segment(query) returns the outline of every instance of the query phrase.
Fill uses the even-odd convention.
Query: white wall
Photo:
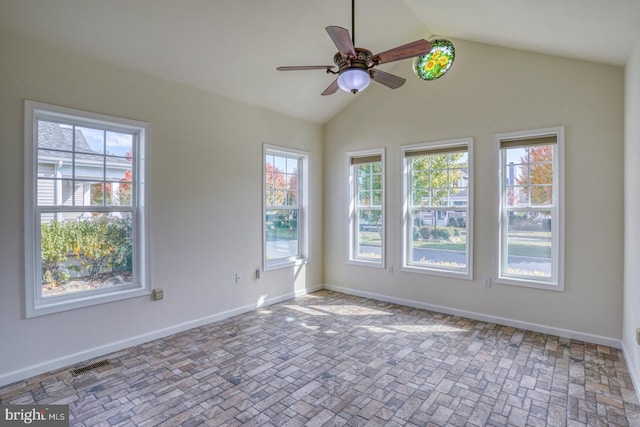
[[[638,221],[638,212],[640,212],[640,195],[638,191],[638,182],[640,182],[640,131],[640,39],[636,42],[636,47],[626,67],[625,98],[625,232],[624,294],[623,345],[627,362],[637,393],[640,389],[640,347],[636,341],[636,329],[640,327],[640,261],[640,225]]]
[[[374,83],[360,98],[327,125],[325,131],[325,189],[332,191],[325,198],[325,283],[358,294],[374,294],[378,297],[424,306],[432,306],[456,312],[608,344],[619,345],[622,332],[623,210],[623,146],[624,68],[459,41],[455,41],[456,61],[449,73],[438,81],[424,82],[413,75],[408,61],[390,70],[408,79],[406,85],[393,91]],[[495,284],[489,290],[481,286],[481,277],[492,275],[495,249],[493,227],[495,216],[497,162],[493,153],[492,134],[550,127],[564,124],[566,141],[566,272],[565,293]],[[398,272],[400,258],[400,145],[473,136],[475,155],[475,208],[474,281]],[[347,187],[346,152],[386,146],[387,198],[387,263],[395,267],[393,273],[347,264]]]
[[[320,126],[171,83],[146,75],[0,34],[0,202],[0,385],[55,366],[63,366],[90,356],[192,325],[196,322],[256,306],[259,300],[293,295],[322,284],[322,130]],[[151,122],[151,210],[150,221],[152,286],[164,288],[164,301],[152,302],[150,298],[139,298],[25,320],[24,294],[23,131],[25,99]],[[254,272],[261,264],[262,145],[266,143],[310,151],[311,195],[311,263],[297,270],[286,269],[265,273],[256,281]],[[245,280],[239,286],[234,283],[234,272],[242,272]]]

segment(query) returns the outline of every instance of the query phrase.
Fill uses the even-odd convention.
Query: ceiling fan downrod
[[[355,48],[355,0],[352,0],[352,21],[352,29],[351,33],[352,37],[352,43]]]

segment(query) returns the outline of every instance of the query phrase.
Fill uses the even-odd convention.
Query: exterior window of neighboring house
[[[403,222],[403,270],[471,279],[472,275],[472,176],[472,138],[406,146],[402,147],[404,167],[403,192],[404,207]]]
[[[146,255],[145,171],[148,165],[145,156],[149,126],[145,123],[79,111],[30,101],[26,101],[25,131],[26,141],[25,159],[26,269],[26,286],[27,318],[127,298],[149,294]]]
[[[563,202],[563,175],[564,127],[546,129],[502,134],[494,136],[494,142],[499,159],[499,192],[500,196],[499,209],[497,282],[563,291],[563,233],[564,225]]]
[[[263,150],[264,168],[263,178],[264,200],[263,224],[264,248],[263,269],[268,270],[280,268],[303,262],[308,258],[308,213],[308,153],[273,146],[265,145]]]
[[[385,229],[384,220],[384,150],[372,150],[348,154],[350,171],[350,177],[349,184],[350,188],[349,239],[350,244],[349,261],[354,263],[379,267],[384,267],[384,233]]]

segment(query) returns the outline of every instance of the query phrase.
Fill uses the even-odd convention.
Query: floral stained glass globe
[[[413,69],[417,76],[427,81],[437,79],[443,76],[450,68],[454,61],[455,55],[455,50],[453,45],[449,40],[441,39],[431,40],[432,48],[428,54],[416,57],[413,62]]]

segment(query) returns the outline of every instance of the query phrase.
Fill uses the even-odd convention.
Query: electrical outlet
[[[156,288],[152,290],[152,300],[156,301],[158,300],[162,300],[163,298],[163,289],[161,288]]]
[[[638,345],[640,345],[640,328],[636,329],[636,340]]]
[[[484,277],[482,281],[482,283],[483,287],[488,288],[492,287],[491,286],[491,277]]]
[[[242,279],[242,274],[240,273],[236,273],[235,276],[235,283],[237,284],[241,283]]]
[[[393,265],[390,265],[387,269],[387,271],[389,274],[393,274]]]

